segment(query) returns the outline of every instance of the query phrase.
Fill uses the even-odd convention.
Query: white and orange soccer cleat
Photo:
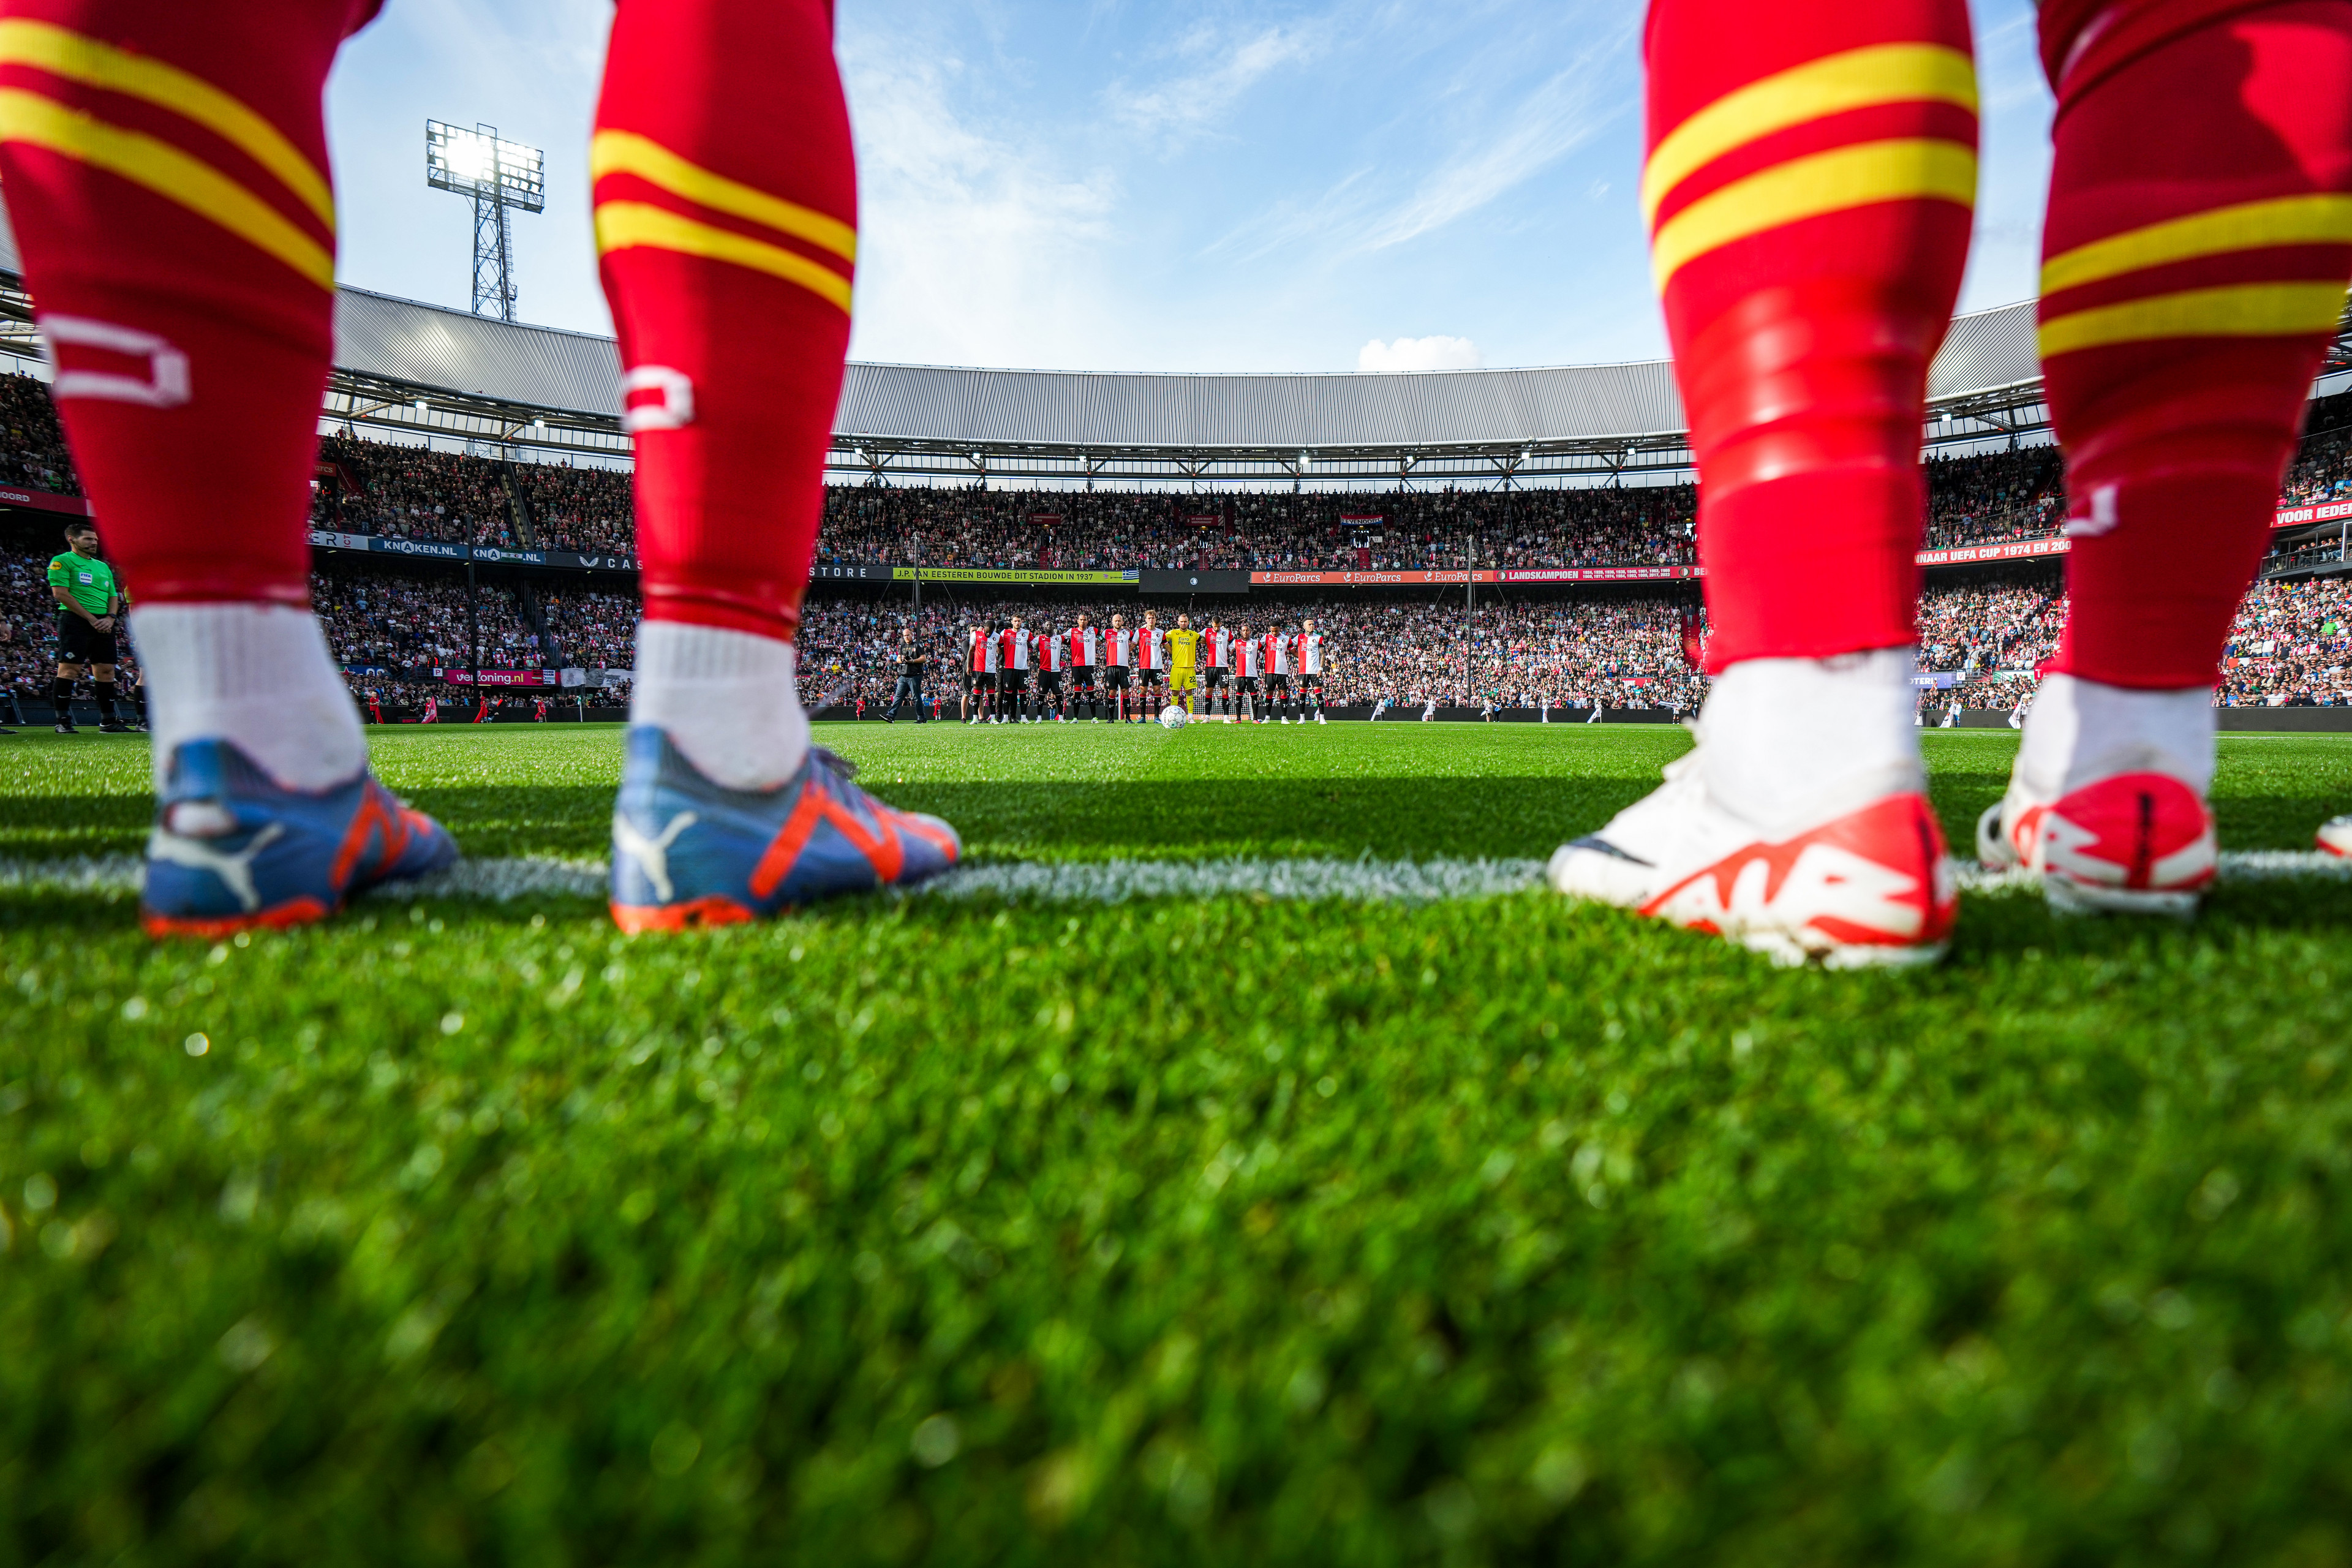
[[[1561,846],[1549,861],[1548,879],[1559,893],[1612,904],[1696,931],[1716,933],[1790,966],[1814,962],[1831,969],[1919,965],[1942,957],[1958,912],[1957,882],[1946,859],[1942,833],[1922,790],[1913,787],[1831,804],[1822,818],[1792,833],[1767,833],[1711,800],[1696,752],[1665,768],[1665,785],[1621,813],[1599,832]]]
[[[1736,663],[1718,677],[1695,731],[1698,747],[1665,769],[1665,784],[1622,812],[1600,831],[1561,847],[1549,863],[1553,889],[1727,938],[1790,964],[1814,963],[1835,969],[1930,963],[1943,954],[1958,911],[1957,884],[1928,800],[1912,720],[1912,649],[1890,648],[1829,658],[1760,658]]]
[[[2344,858],[2352,858],[2352,815],[2346,815],[2333,819],[2322,826],[2315,836],[2316,846],[2324,851]]]
[[[2139,692],[2060,674],[2045,678],[2025,725],[2025,734],[2004,799],[1981,815],[1977,832],[1979,858],[1990,868],[2024,868],[2040,876],[2052,909],[2067,913],[2101,912],[2190,916],[2218,870],[2218,839],[2206,795],[2212,774],[2214,723],[2209,689]]]

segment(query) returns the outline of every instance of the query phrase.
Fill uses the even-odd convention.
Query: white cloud
[[[1634,37],[1637,20],[1628,19],[1606,29],[1574,59],[1515,105],[1500,126],[1483,125],[1422,182],[1416,192],[1371,225],[1360,242],[1367,250],[1400,245],[1478,209],[1544,171],[1589,141],[1633,103],[1622,96],[1617,57]]]
[[[1141,89],[1123,80],[1113,82],[1103,94],[1114,116],[1131,130],[1169,143],[1180,142],[1212,129],[1246,90],[1281,66],[1310,60],[1323,50],[1326,34],[1322,26],[1313,23],[1290,27],[1268,26],[1239,38],[1208,26],[1193,29],[1177,47],[1185,59],[1206,62]]]
[[[872,51],[845,49],[844,64],[858,147],[861,191],[858,309],[852,353],[862,358],[1024,366],[1085,363],[1099,353],[1102,288],[1098,263],[1117,192],[1108,174],[1072,177],[1050,155],[960,112],[950,100],[958,62],[878,47]]]
[[[1389,342],[1374,340],[1364,344],[1358,355],[1359,373],[1387,373],[1432,370],[1477,368],[1483,364],[1483,357],[1476,344],[1466,338],[1439,335],[1418,338],[1400,337]]]

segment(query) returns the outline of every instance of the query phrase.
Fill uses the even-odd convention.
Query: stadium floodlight
[[[515,321],[516,291],[512,278],[511,243],[507,216],[509,208],[537,214],[544,208],[543,151],[500,139],[494,127],[480,124],[470,130],[429,119],[426,125],[426,170],[428,185],[470,197],[475,208],[471,310],[477,314],[494,314],[503,321]]]

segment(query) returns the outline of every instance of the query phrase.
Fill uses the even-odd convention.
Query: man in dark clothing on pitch
[[[923,709],[922,681],[926,665],[925,658],[910,629],[902,629],[898,638],[901,671],[897,682],[892,701],[885,715],[885,722],[894,722],[902,701],[911,705],[915,723],[927,722]]]

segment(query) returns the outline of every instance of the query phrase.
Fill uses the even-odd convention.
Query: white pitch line
[[[1415,904],[1507,895],[1542,887],[1543,862],[1536,859],[1404,860],[1232,858],[1208,860],[1007,861],[965,867],[908,895],[1050,904],[1117,904],[1133,900],[1234,897],[1273,900]],[[607,889],[608,863],[585,858],[518,857],[466,859],[447,871],[377,889],[373,896],[402,900],[441,899],[505,901],[531,895],[603,899]],[[120,855],[42,860],[0,859],[0,890],[135,893],[142,872],[139,857]],[[2294,879],[2352,879],[2352,861],[2316,851],[2224,852],[2220,873],[2224,883],[2250,883]],[[2038,879],[2023,870],[1995,871],[1957,859],[1949,862],[1962,892],[1996,897],[2038,889]]]

